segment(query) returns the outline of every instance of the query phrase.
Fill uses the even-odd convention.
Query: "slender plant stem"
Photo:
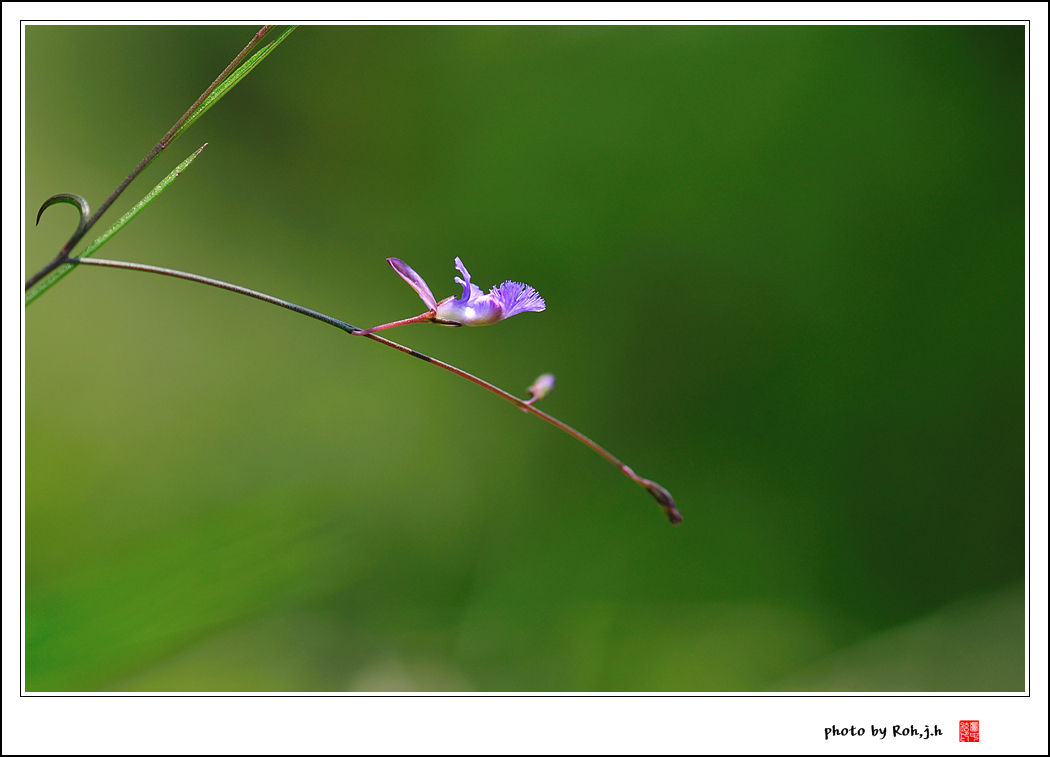
[[[84,235],[90,230],[130,184],[160,153],[170,145],[180,128],[207,98],[240,64],[251,51],[274,26],[263,26],[248,44],[211,85],[161,139],[103,203],[85,224],[76,231],[53,259],[25,282],[25,291],[29,290],[34,284],[66,262],[70,252]]]
[[[514,404],[524,411],[535,415],[554,425],[588,446],[611,463],[622,469],[624,473],[636,481],[641,479],[617,458],[592,440],[568,425],[536,408],[526,400],[521,399],[498,387],[457,367],[426,355],[385,338],[362,332],[356,335],[365,336],[385,345],[433,364],[488,390]]]
[[[66,262],[73,264],[117,268],[151,273],[178,278],[227,290],[285,308],[333,326],[353,336],[362,336],[455,374],[485,389],[555,426],[587,446],[618,468],[622,473],[647,490],[664,510],[672,524],[679,524],[682,519],[669,492],[661,486],[636,474],[632,469],[587,436],[554,417],[538,409],[528,400],[523,400],[488,382],[452,365],[380,336],[325,314],[258,291],[226,282],[172,269],[142,264],[96,258],[71,257]],[[406,319],[409,323],[418,322],[418,318]]]
[[[86,265],[117,268],[146,272],[183,279],[223,289],[264,301],[321,321],[352,334],[358,334],[362,329],[328,315],[270,295],[230,283],[178,270],[143,264],[97,258],[70,257],[68,263],[78,265]]]

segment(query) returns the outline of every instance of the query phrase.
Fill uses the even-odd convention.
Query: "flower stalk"
[[[590,438],[565,423],[535,407],[534,403],[550,392],[555,378],[550,374],[542,374],[530,389],[530,399],[522,399],[462,369],[375,334],[375,329],[363,329],[331,316],[267,294],[227,282],[177,270],[143,264],[96,258],[69,257],[67,262],[71,264],[116,268],[164,275],[220,288],[267,302],[315,319],[337,328],[353,336],[361,336],[436,366],[472,382],[560,429],[587,446],[618,468],[622,473],[649,492],[664,511],[670,522],[675,525],[681,523],[682,517],[669,492],[657,483],[639,476],[629,467]],[[422,322],[422,315],[404,322]],[[399,324],[387,324],[388,328]]]

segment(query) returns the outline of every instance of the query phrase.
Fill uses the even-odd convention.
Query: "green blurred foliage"
[[[410,326],[390,336],[520,393],[544,370],[559,378],[544,406],[674,493],[686,522],[672,529],[649,497],[585,447],[470,384],[392,351],[263,303],[180,281],[102,268],[76,271],[25,312],[25,683],[28,690],[749,690],[780,689],[1019,690],[1024,688],[1024,27],[302,27],[156,162],[113,208],[114,219],[204,141],[211,146],[177,183],[105,248],[107,256],[183,269],[256,288],[365,326],[417,314],[422,304],[383,260],[396,255],[421,272],[439,298],[458,292],[451,261],[458,254],[483,287],[511,278],[536,286],[549,308],[479,330]],[[25,29],[27,273],[46,263],[75,226],[71,210],[51,209],[34,229],[35,209],[54,192],[80,192],[96,207],[251,37],[254,28],[31,26]]]

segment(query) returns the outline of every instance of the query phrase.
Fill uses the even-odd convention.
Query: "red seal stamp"
[[[959,738],[960,742],[979,742],[979,720],[961,720],[959,723]]]

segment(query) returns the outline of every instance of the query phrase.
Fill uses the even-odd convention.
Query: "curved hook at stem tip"
[[[57,203],[67,203],[76,205],[80,208],[81,217],[76,229],[52,261],[25,282],[25,291],[27,292],[46,275],[60,266],[69,257],[69,253],[81,239],[90,227],[90,208],[86,199],[79,195],[71,193],[60,193],[48,198],[39,209],[36,221],[37,226],[45,209]]]
[[[61,193],[52,196],[45,201],[40,208],[36,220],[36,225],[38,225],[43,212],[49,207],[55,204],[62,203],[66,203],[76,205],[79,207],[81,214],[80,222],[75,233],[83,233],[82,230],[86,225],[91,213],[89,205],[86,199],[79,195],[71,193]]]

